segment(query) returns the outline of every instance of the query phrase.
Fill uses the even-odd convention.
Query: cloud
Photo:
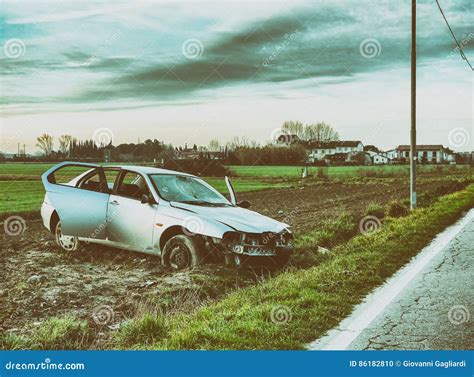
[[[67,92],[62,85],[56,96],[52,89],[47,97],[24,81],[25,97],[30,102],[55,102],[65,104],[91,104],[123,100],[141,102],[199,101],[208,97],[211,90],[218,96],[219,89],[248,88],[249,94],[257,86],[265,86],[269,97],[286,97],[285,86],[306,88],[349,80],[356,80],[364,75],[397,68],[408,68],[410,52],[410,29],[409,4],[384,1],[362,1],[355,7],[351,1],[309,3],[293,8],[284,8],[281,12],[257,19],[252,14],[252,21],[233,23],[233,30],[213,26],[222,24],[227,15],[223,12],[221,19],[193,18],[187,10],[184,24],[180,25],[179,8],[174,11],[174,23],[168,33],[152,29],[140,29],[137,25],[115,24],[117,7],[105,7],[95,10],[69,10],[50,16],[14,18],[12,22],[35,23],[55,24],[54,28],[42,28],[41,33],[47,35],[57,31],[63,21],[80,20],[85,40],[75,33],[78,38],[70,43],[39,46],[34,49],[36,59],[2,60],[2,73],[9,77],[16,76],[18,82],[31,78],[39,80],[49,72],[54,72],[59,79],[47,85],[59,85],[66,80],[71,88]],[[419,64],[429,65],[444,59],[453,51],[454,45],[434,4],[420,3],[418,13],[418,52]],[[447,18],[456,21],[455,31],[461,38],[472,33],[473,15],[465,10],[471,7],[469,0],[445,3]],[[182,44],[190,37],[198,39],[203,47],[202,53],[191,59],[182,54]],[[142,14],[145,27],[160,17],[155,13],[148,18]],[[96,41],[87,34],[90,28],[96,34],[101,24],[103,28]],[[18,91],[6,99],[7,103],[18,101],[22,94]],[[474,38],[465,45],[466,55],[473,50]],[[111,39],[110,30],[120,30],[119,38]],[[363,48],[371,42],[376,54]],[[100,24],[93,18],[97,16],[103,17]],[[155,10],[149,7],[145,10],[151,14]],[[171,14],[168,6],[165,14]]]

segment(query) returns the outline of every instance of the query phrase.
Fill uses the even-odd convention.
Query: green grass
[[[29,337],[12,334],[4,334],[0,339],[0,349],[44,349],[51,350],[80,349],[82,344],[86,341],[88,334],[88,326],[87,322],[68,316],[62,317],[53,317],[47,320],[38,327],[33,329]]]
[[[39,211],[42,202],[44,198],[45,192],[41,181],[0,181],[0,196],[2,199],[0,202],[0,214],[5,213],[13,213],[35,211]],[[273,188],[281,188],[288,187],[288,184],[280,183],[266,183],[255,180],[239,179],[233,179],[232,182],[237,194],[243,192],[263,190]],[[203,178],[210,184],[222,193],[227,194],[227,189],[223,179],[213,178]]]
[[[301,349],[309,342],[320,337],[337,324],[374,288],[381,284],[407,262],[432,240],[435,235],[458,219],[462,212],[474,206],[474,185],[470,185],[467,189],[442,197],[429,207],[418,209],[406,217],[388,220],[378,232],[352,238],[349,242],[333,249],[329,258],[319,265],[305,270],[291,270],[255,286],[238,290],[216,303],[205,306],[193,313],[178,315],[168,319],[167,336],[151,345],[138,342],[132,347],[139,348],[176,349]],[[122,346],[130,347],[130,339]]]
[[[317,176],[318,169],[322,169],[326,176],[335,178],[352,177],[362,175],[366,175],[370,177],[372,174],[387,175],[404,175],[408,176],[409,170],[409,166],[405,165],[386,165],[382,166],[335,166],[319,168],[317,167],[309,167],[308,171],[310,175]],[[242,177],[273,177],[296,178],[301,176],[302,166],[235,166],[227,166],[236,175]],[[441,171],[454,171],[458,169],[468,169],[470,166],[458,165],[453,166],[433,165],[420,165],[417,170],[421,173],[425,173]]]
[[[0,213],[13,213],[33,211],[39,211],[42,202],[44,198],[45,192],[42,183],[39,181],[0,181],[0,196],[2,199],[0,202]]]

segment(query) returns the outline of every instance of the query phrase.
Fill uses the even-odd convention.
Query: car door
[[[67,235],[82,237],[101,239],[105,239],[106,235],[106,218],[109,195],[104,174],[101,166],[93,164],[65,162],[54,166],[42,175],[42,180],[46,193],[47,199],[55,209],[61,221],[62,232]],[[91,177],[84,182],[85,177]]]
[[[108,207],[108,215],[107,236],[108,240],[119,244],[130,249],[140,251],[153,251],[153,232],[157,206],[153,201],[150,189],[144,177],[140,174],[127,170],[123,170],[117,179],[114,189],[109,198]],[[142,203],[141,199],[143,195],[147,195],[152,201],[147,203]]]

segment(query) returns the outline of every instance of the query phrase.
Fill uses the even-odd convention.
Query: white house
[[[372,164],[386,164],[390,161],[389,160],[386,153],[384,152],[377,152],[369,150],[365,152],[371,157]]]
[[[334,155],[337,153],[345,153],[347,154],[351,152],[364,152],[364,147],[361,141],[331,141],[329,142],[310,142],[310,152],[308,156],[308,159],[310,163],[323,160],[329,156]]]
[[[416,145],[418,161],[420,162],[435,163],[455,163],[455,155],[453,151],[448,148],[446,148],[442,145]],[[395,150],[397,159],[404,159],[409,160],[410,156],[410,145],[399,145]]]

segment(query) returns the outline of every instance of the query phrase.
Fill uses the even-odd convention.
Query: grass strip
[[[378,286],[405,264],[435,237],[443,229],[457,220],[463,212],[474,206],[474,185],[470,185],[465,190],[444,196],[429,207],[416,210],[408,216],[387,221],[382,229],[375,233],[355,237],[345,244],[333,249],[331,258],[321,265],[305,270],[289,271],[258,285],[236,291],[217,303],[206,306],[191,314],[179,315],[166,319],[166,337],[152,344],[136,343],[133,348],[176,349],[302,349],[307,343],[320,337],[340,322],[371,291]]]

